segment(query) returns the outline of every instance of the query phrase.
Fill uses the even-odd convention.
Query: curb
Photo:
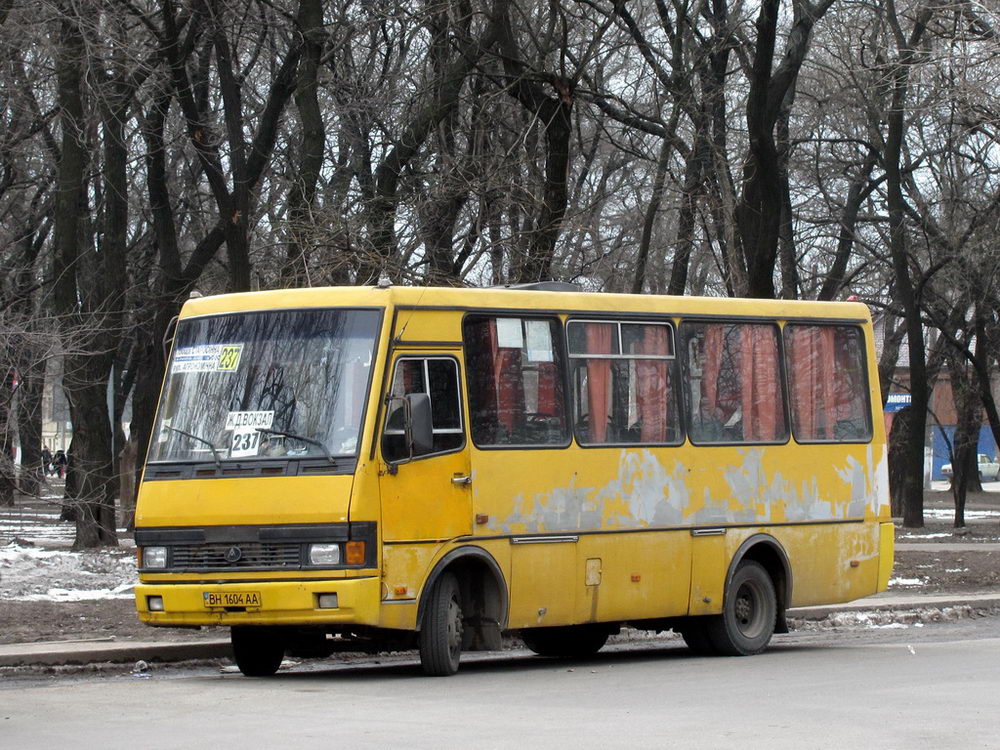
[[[84,641],[69,641],[0,645],[0,667],[40,665],[78,665],[107,662],[111,663],[132,662],[142,660],[154,662],[173,662],[199,659],[232,658],[230,640],[221,640],[176,643],[160,642]]]
[[[900,597],[888,598],[880,600],[876,597],[840,604],[799,607],[786,610],[789,619],[820,620],[833,614],[845,612],[870,611],[886,612],[893,611],[909,611],[923,609],[939,609],[968,606],[980,609],[1000,609],[1000,594],[980,594],[964,596],[951,595]]]

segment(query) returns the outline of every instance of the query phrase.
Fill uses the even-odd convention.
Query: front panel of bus
[[[181,318],[166,378],[137,507],[136,532],[141,584],[135,590],[140,618],[153,625],[174,625],[258,623],[375,622],[380,597],[377,570],[377,508],[350,502],[357,483],[366,483],[369,470],[362,448],[366,421],[374,418],[369,404],[384,314],[382,309],[307,308],[249,311]]]

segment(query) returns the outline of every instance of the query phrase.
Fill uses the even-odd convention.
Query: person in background
[[[51,473],[53,456],[48,446],[44,444],[41,453],[41,457],[45,476],[49,476]]]
[[[67,463],[68,463],[66,455],[62,449],[56,451],[55,455],[53,459],[53,464],[55,471],[60,479],[65,479]]]

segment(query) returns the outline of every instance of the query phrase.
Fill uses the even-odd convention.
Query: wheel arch
[[[757,533],[743,541],[731,560],[725,579],[725,590],[727,597],[731,581],[739,565],[745,560],[752,560],[764,567],[773,582],[777,600],[777,611],[776,632],[788,632],[785,613],[792,599],[793,581],[791,565],[786,552],[780,542],[771,535],[764,533]]]
[[[479,546],[468,545],[451,550],[438,561],[424,583],[419,600],[416,620],[417,630],[421,629],[425,615],[429,594],[440,577],[447,572],[453,573],[457,578],[464,603],[467,603],[466,620],[471,627],[469,648],[500,648],[500,632],[506,628],[509,600],[507,584],[500,568],[493,556]]]

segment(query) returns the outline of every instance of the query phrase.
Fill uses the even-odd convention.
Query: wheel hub
[[[463,632],[463,625],[461,617],[461,610],[458,602],[453,598],[449,603],[448,609],[447,630],[447,635],[449,652],[454,655],[460,652],[461,648]]]
[[[747,635],[752,637],[760,626],[759,619],[758,592],[753,586],[746,583],[740,587],[734,602],[734,615],[739,628]]]

